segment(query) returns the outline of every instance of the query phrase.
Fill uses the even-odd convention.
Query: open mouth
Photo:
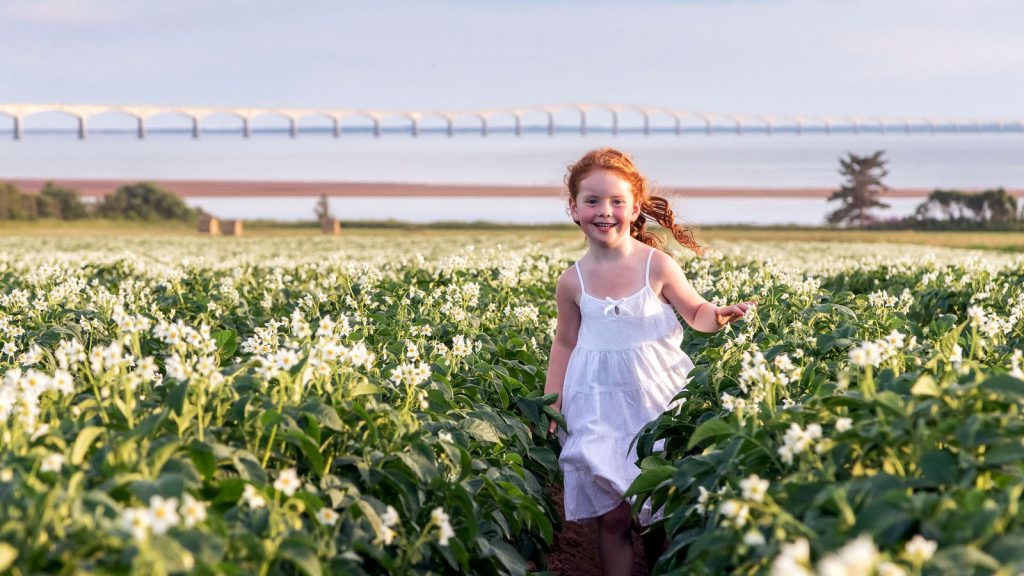
[[[616,224],[614,223],[595,223],[594,225],[599,228],[605,230],[609,230],[613,228]]]

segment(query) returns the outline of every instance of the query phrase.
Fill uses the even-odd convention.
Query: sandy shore
[[[449,185],[386,183],[271,181],[224,181],[154,180],[153,182],[184,197],[313,197],[322,195],[360,197],[556,197],[564,193],[562,187],[526,186]],[[740,198],[824,198],[831,194],[832,188],[685,187],[662,187],[656,192],[666,196]],[[122,185],[137,182],[133,180],[54,179],[54,183],[78,190],[83,197],[97,197],[105,195]],[[925,198],[932,189],[892,189],[882,196],[888,198]],[[12,182],[22,190],[37,192],[47,181],[38,179],[0,180]],[[1024,197],[1023,189],[1009,191],[1013,196]]]

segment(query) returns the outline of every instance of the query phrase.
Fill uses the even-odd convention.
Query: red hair
[[[701,255],[704,249],[695,240],[692,231],[676,223],[674,214],[666,198],[650,195],[648,180],[638,170],[629,155],[612,148],[599,148],[588,152],[579,160],[568,167],[565,182],[570,198],[575,202],[579,192],[580,182],[594,170],[607,170],[613,172],[630,184],[634,199],[640,203],[640,216],[631,224],[630,235],[645,244],[660,249],[664,249],[664,238],[646,230],[646,222],[651,219],[671,232],[672,236],[683,246]]]

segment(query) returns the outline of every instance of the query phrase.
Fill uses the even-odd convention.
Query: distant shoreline
[[[563,187],[547,186],[505,186],[483,185],[334,182],[282,181],[242,181],[148,180],[185,198],[246,197],[317,197],[325,194],[331,197],[560,197],[564,192]],[[741,187],[657,187],[654,193],[669,196],[719,198],[827,198],[835,188],[797,187],[775,188]],[[0,182],[9,182],[26,191],[37,192],[47,181],[76,190],[84,197],[101,197],[123,185],[141,181],[133,179],[6,179],[0,178]],[[933,188],[901,188],[889,190],[882,198],[925,198]],[[1024,188],[1007,191],[1015,197],[1024,197]]]

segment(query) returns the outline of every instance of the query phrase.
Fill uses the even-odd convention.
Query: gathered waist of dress
[[[595,352],[610,351],[622,351],[641,348],[650,344],[666,341],[676,346],[682,343],[684,335],[681,325],[676,322],[675,326],[670,326],[662,333],[654,335],[648,333],[632,334],[616,334],[605,331],[598,331],[580,330],[576,344],[576,348]]]

